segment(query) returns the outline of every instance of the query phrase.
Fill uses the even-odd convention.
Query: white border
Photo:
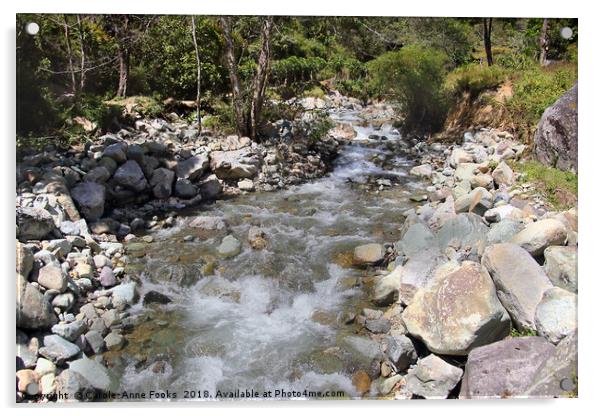
[[[2,4],[2,75],[1,124],[4,134],[0,139],[3,170],[1,174],[2,216],[2,266],[3,324],[2,361],[1,388],[4,406],[10,410],[51,416],[74,412],[90,415],[103,415],[127,407],[122,404],[95,405],[83,407],[14,407],[13,348],[14,330],[14,221],[14,210],[15,52],[15,12],[61,13],[74,12],[82,13],[235,14],[335,15],[462,16],[501,16],[579,17],[579,67],[580,191],[579,201],[581,226],[579,256],[580,291],[579,314],[579,399],[547,401],[538,400],[406,402],[398,403],[380,402],[242,403],[196,404],[192,406],[181,404],[171,412],[202,414],[207,412],[221,414],[228,411],[261,415],[270,413],[303,414],[316,411],[343,412],[352,414],[414,412],[422,414],[435,413],[456,413],[494,416],[529,410],[548,415],[586,412],[596,407],[596,400],[602,395],[600,377],[600,311],[601,277],[600,268],[600,217],[601,199],[599,190],[601,146],[600,111],[602,95],[600,89],[600,44],[601,16],[596,12],[594,2],[559,1],[555,0],[542,1],[508,0],[499,2],[458,0],[409,2],[374,0],[365,1],[341,0],[264,1],[260,0],[229,0],[168,2],[164,0],[139,0],[65,1],[22,0],[18,2],[4,0]],[[130,411],[160,415],[168,411],[169,405],[150,403],[143,406],[129,405]]]

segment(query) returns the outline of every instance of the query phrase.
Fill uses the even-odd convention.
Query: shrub
[[[427,133],[439,131],[443,124],[449,106],[443,90],[443,85],[447,58],[444,53],[436,49],[414,45],[392,52],[385,53],[367,64],[371,80],[371,86],[378,95],[389,98],[397,102],[402,116],[403,127],[407,131],[414,131],[420,133]]]
[[[552,68],[542,68],[538,67],[522,72],[514,82],[514,95],[504,104],[518,130],[525,132],[529,138],[537,125],[545,109],[551,105],[568,90],[574,85],[577,79],[577,69],[575,65],[568,64]]]
[[[506,71],[502,68],[498,66],[488,66],[476,64],[471,64],[456,69],[448,74],[445,83],[445,90],[453,95],[459,95],[467,91],[472,97],[476,97],[480,93],[485,90],[497,88],[504,80],[506,76]]]
[[[520,163],[515,163],[511,165],[513,169],[524,174],[522,181],[534,183],[537,185],[537,191],[542,193],[551,204],[556,208],[568,208],[571,204],[564,203],[568,200],[577,199],[578,191],[578,176],[571,172],[567,172],[554,168],[545,166],[537,161],[528,161]]]

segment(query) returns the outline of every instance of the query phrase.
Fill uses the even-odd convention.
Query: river
[[[392,243],[397,240],[404,213],[412,204],[408,198],[425,186],[406,173],[414,163],[403,156],[403,140],[388,123],[375,128],[353,112],[331,113],[334,120],[353,123],[358,137],[342,148],[329,175],[313,182],[270,193],[251,193],[215,203],[189,215],[207,215],[221,217],[228,226],[228,231],[206,236],[186,226],[190,217],[180,217],[175,227],[152,234],[154,239],[141,255],[130,257],[130,270],[139,270],[143,282],[142,291],[157,290],[174,300],[167,305],[145,307],[140,302],[131,312],[144,315],[143,321],[128,337],[129,342],[122,355],[121,385],[129,391],[168,391],[179,399],[215,398],[218,393],[249,394],[252,388],[261,398],[266,391],[274,398],[296,398],[304,392],[343,392],[344,397],[360,397],[351,380],[354,372],[369,367],[378,346],[365,330],[354,324],[345,324],[343,317],[369,306],[370,284],[378,270],[356,268],[351,265],[351,254],[355,246],[366,243]],[[243,242],[242,253],[230,259],[219,259],[215,251],[226,232]],[[265,250],[253,250],[246,241],[251,225],[260,225],[267,235],[268,245]],[[188,276],[195,283],[186,287],[160,279],[164,273]],[[273,396],[287,391],[289,396]],[[378,395],[374,390],[368,396]]]

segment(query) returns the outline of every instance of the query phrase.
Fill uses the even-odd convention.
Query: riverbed
[[[368,370],[380,346],[375,338],[347,318],[370,306],[369,295],[372,280],[383,270],[354,267],[350,258],[355,246],[367,243],[391,244],[398,240],[404,212],[414,204],[409,197],[422,191],[425,185],[407,174],[414,162],[401,153],[403,139],[389,123],[374,126],[352,111],[330,114],[335,121],[352,123],[358,136],[342,147],[331,174],[312,182],[271,193],[251,193],[220,201],[179,218],[176,227],[152,234],[153,242],[129,256],[129,271],[137,273],[142,282],[142,293],[155,290],[168,296],[173,301],[166,305],[135,305],[130,313],[142,315],[140,324],[128,336],[128,345],[120,354],[121,387],[129,391],[168,392],[177,400],[270,398],[279,399],[330,398],[359,398],[360,394],[352,382],[353,373]],[[190,219],[198,215],[220,217],[228,228],[209,234],[188,227]],[[227,233],[242,241],[242,251],[235,257],[224,259],[217,254],[216,248]],[[246,240],[250,226],[261,226],[269,242],[264,250],[253,249]],[[363,397],[378,397],[374,388]]]

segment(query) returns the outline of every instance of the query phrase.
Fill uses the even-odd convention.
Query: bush
[[[392,52],[385,53],[367,64],[371,80],[371,86],[378,95],[385,98],[389,98],[398,103],[402,118],[403,128],[407,131],[413,131],[419,133],[429,133],[439,131],[443,125],[449,104],[443,89],[447,59],[444,53],[436,49],[414,45]]]
[[[565,202],[574,200],[576,201],[578,193],[578,176],[571,172],[562,171],[558,169],[546,166],[536,161],[528,161],[520,163],[515,163],[511,164],[513,169],[524,174],[522,182],[529,182],[537,184],[537,191],[542,193],[551,204],[558,209],[568,208],[573,204]]]
[[[504,104],[505,108],[509,113],[518,130],[526,133],[530,137],[545,110],[574,85],[577,79],[577,70],[576,65],[569,64],[550,68],[535,67],[530,70],[521,73],[514,82],[514,93],[511,99]]]
[[[472,97],[476,97],[480,93],[485,90],[497,88],[504,80],[506,76],[506,71],[498,66],[488,66],[476,64],[471,64],[456,69],[448,74],[445,83],[445,90],[451,94],[458,96],[467,91]]]

